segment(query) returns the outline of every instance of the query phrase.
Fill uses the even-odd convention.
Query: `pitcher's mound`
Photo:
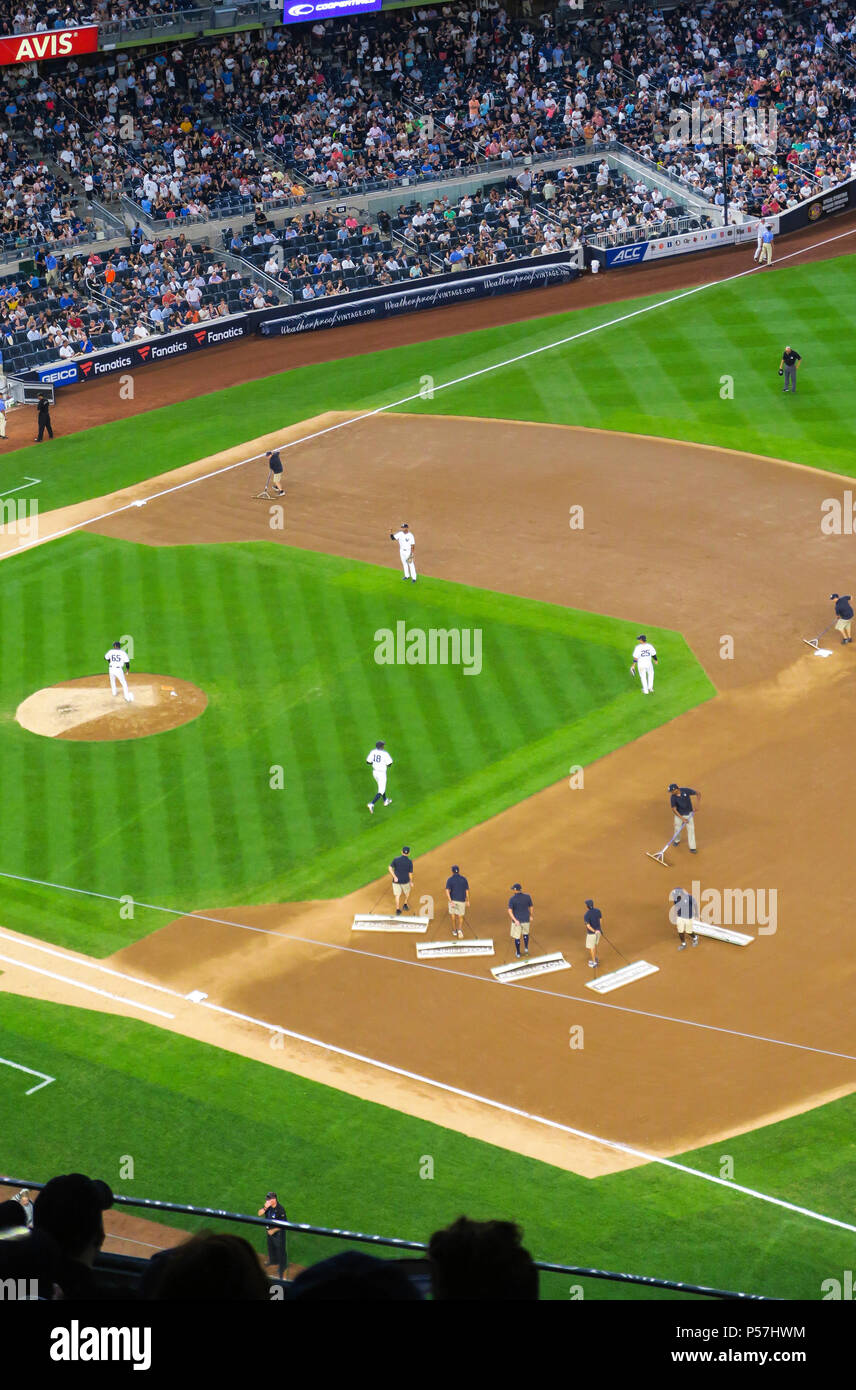
[[[166,731],[190,722],[204,711],[208,698],[199,688],[185,681],[166,676],[134,673],[127,679],[133,702],[126,701],[121,690],[113,697],[107,675],[83,677],[37,691],[21,703],[16,712],[16,719],[27,730],[48,737],[86,741],[122,740],[141,737]]]

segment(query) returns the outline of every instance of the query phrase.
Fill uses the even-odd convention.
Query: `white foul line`
[[[624,323],[709,289],[733,282],[768,268],[756,264],[743,271],[681,291],[663,300],[579,331],[453,379],[433,386],[434,394],[579,340],[610,327]],[[142,506],[239,468],[264,456],[260,454],[242,459],[161,490],[144,499],[137,499],[91,518],[80,521],[51,534],[40,537],[0,555],[1,560],[20,554],[32,547],[60,538],[117,516],[133,508]],[[371,409],[278,446],[281,451],[297,447],[422,399],[421,392],[415,392],[403,398]],[[856,234],[855,228],[804,247],[779,258],[776,265],[800,256],[807,252]]]
[[[216,924],[304,945],[316,946],[328,951],[361,956],[374,961],[380,960],[394,965],[447,974],[458,980],[495,988],[495,981],[484,976],[472,975],[427,961],[412,960],[327,941],[279,931],[197,911],[187,912],[134,899],[135,906],[170,916],[173,920],[184,919]],[[806,1044],[760,1035],[694,1020],[690,1020],[625,1006],[599,999],[556,991],[537,986],[518,983],[515,990],[626,1014],[683,1027],[688,1027],[856,1063],[856,1056]],[[123,973],[94,961],[78,958],[55,948],[8,934],[0,928],[0,939],[73,962],[80,966],[98,970],[146,988],[185,997],[168,988]],[[123,902],[120,897],[0,871],[0,877],[70,893],[112,902]]]
[[[130,999],[35,966],[26,962],[4,955],[0,955],[0,962],[17,967],[95,995],[153,1014],[166,1019],[174,1019],[175,1015],[148,1005],[142,1004]]]
[[[0,1064],[4,1065],[29,1074],[43,1078],[44,1079],[24,1093],[28,1096],[32,1094],[55,1081],[57,1079],[37,1070],[27,1067],[4,1058],[0,1058]]]
[[[206,1000],[194,1001],[195,1006],[333,1054],[383,1072],[409,1080],[596,1145],[715,1184],[816,1221],[856,1233],[856,1226],[678,1162],[565,1124],[397,1066],[254,1017]],[[174,1016],[69,979],[70,984],[170,1019]],[[122,975],[124,979],[189,1002],[179,991]],[[19,961],[13,961],[24,969],[60,981],[63,977]],[[75,961],[112,974],[120,974],[94,962]],[[76,959],[56,949],[37,947],[70,960]],[[14,939],[1,932],[0,939]],[[205,918],[211,921],[222,921],[218,918]]]

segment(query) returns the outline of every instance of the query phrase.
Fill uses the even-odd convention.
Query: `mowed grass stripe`
[[[38,748],[25,784],[8,789],[4,868],[98,892],[122,894],[182,910],[313,896],[338,896],[377,875],[376,836],[364,809],[374,787],[364,756],[380,737],[393,754],[390,816],[424,852],[564,775],[570,747],[597,756],[711,694],[712,687],[679,637],[653,633],[668,651],[669,685],[654,709],[631,700],[618,716],[613,706],[627,688],[623,664],[636,632],[627,624],[432,579],[405,587],[396,572],[266,544],[156,549],[84,534],[54,544],[56,566],[46,567],[38,550],[16,560],[20,596],[39,613],[56,569],[83,572],[83,607],[74,624],[81,651],[103,654],[111,632],[134,635],[136,668],[192,680],[210,696],[208,711],[190,725],[133,743],[64,743],[28,735],[9,719],[0,726],[0,744]],[[427,633],[433,628],[483,628],[487,644],[482,673],[468,678],[458,666],[377,665],[374,658],[375,633],[399,619]],[[119,920],[115,905],[91,900],[82,922],[65,914],[66,899],[46,889],[44,934],[106,954],[150,928],[146,922]],[[28,667],[30,689],[45,684],[44,664],[66,647],[48,630],[34,648],[12,651],[0,677],[7,714]],[[0,880],[0,918],[12,926],[30,911]],[[287,616],[277,628],[259,602],[259,573]],[[270,788],[270,767],[284,767],[285,790]],[[61,625],[64,609],[56,607],[51,622]]]

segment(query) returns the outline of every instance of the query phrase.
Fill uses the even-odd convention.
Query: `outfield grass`
[[[43,1181],[58,1171],[82,1170],[104,1178],[123,1194],[255,1213],[265,1192],[275,1186],[292,1220],[425,1241],[432,1231],[459,1216],[516,1219],[524,1228],[527,1245],[539,1259],[627,1271],[789,1298],[819,1299],[821,1281],[852,1267],[854,1235],[656,1165],[591,1181],[278,1070],[137,1022],[3,994],[0,1016],[0,1056],[57,1077],[55,1083],[25,1098],[31,1079],[0,1065],[0,1113],[16,1115],[15,1132],[0,1139],[0,1169],[17,1177]],[[851,1223],[856,1097],[849,1098],[681,1158],[692,1167],[719,1176],[724,1152],[732,1158],[734,1182]],[[289,1244],[292,1263],[309,1264],[341,1247],[319,1237],[293,1236]],[[651,1291],[576,1279],[589,1299],[651,1297]],[[544,1297],[569,1298],[569,1279],[551,1275],[543,1280]],[[204,1221],[169,1216],[165,1220],[194,1230]],[[133,1180],[118,1176],[129,1155],[134,1164]],[[419,1178],[427,1157],[433,1161],[433,1178]]]
[[[856,346],[850,326],[856,316],[856,259],[843,257],[818,264],[774,270],[690,293],[633,300],[298,369],[146,413],[144,427],[136,416],[14,454],[4,471],[4,482],[13,487],[27,473],[49,485],[50,506],[59,506],[112,491],[328,410],[367,409],[417,396],[403,408],[432,413],[477,415],[613,429],[737,448],[856,475],[851,439],[856,425]],[[430,374],[436,386],[582,332],[585,337],[419,400],[420,379]],[[803,355],[797,396],[784,398],[776,371],[784,344],[792,343]],[[54,417],[61,432],[66,399],[73,419],[73,398],[60,396]],[[722,377],[733,379],[733,399],[721,399]],[[586,331],[608,322],[615,325],[593,333]]]
[[[679,634],[648,628],[664,660],[655,699],[642,701],[627,669],[637,630],[632,624],[431,579],[403,586],[399,572],[266,543],[181,547],[151,547],[80,533],[22,555],[4,573],[4,661],[0,670],[0,761],[4,769],[4,829],[0,871],[178,910],[342,895],[386,871],[392,834],[425,852],[713,695],[714,689]],[[167,733],[131,741],[90,743],[45,738],[22,729],[13,718],[19,702],[37,689],[106,668],[102,656],[115,636],[134,638],[134,669],[191,680],[210,701],[201,718]],[[164,917],[138,906],[133,918],[120,917],[118,903],[74,896],[5,878],[0,881],[0,922],[78,949],[104,955],[164,924]],[[460,667],[376,664],[376,634],[401,622],[422,629],[470,628],[482,633],[481,673],[467,676]],[[365,807],[375,788],[364,759],[379,737],[385,739],[395,761],[388,786],[393,805],[371,819]]]

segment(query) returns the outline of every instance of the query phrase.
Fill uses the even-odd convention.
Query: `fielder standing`
[[[415,563],[413,559],[415,548],[415,538],[407,523],[403,523],[397,533],[390,533],[390,539],[398,543],[403,571],[403,577],[405,581],[410,580],[415,583],[417,578]]]
[[[766,224],[762,218],[758,223],[756,239],[756,249],[752,259],[758,263],[760,259],[763,242],[763,235],[766,228]]]
[[[637,644],[633,651],[632,657],[631,674],[638,674],[642,693],[652,693],[654,682],[654,666],[658,661],[657,652],[653,645],[647,641],[645,634],[640,634],[637,639]]]
[[[133,694],[129,691],[124,668],[126,664],[130,665],[130,657],[117,640],[105,655],[105,659],[109,664],[108,668],[111,687],[111,694],[115,697],[117,693],[117,684],[121,685],[126,702],[133,702]]]
[[[691,853],[697,853],[694,820],[693,796],[700,804],[701,794],[697,790],[687,787],[680,787],[673,782],[669,787],[670,799],[670,805],[674,814],[674,832],[672,844],[679,845],[682,831],[686,825],[689,849]]]
[[[391,804],[391,799],[386,796],[387,771],[393,760],[386,750],[384,741],[378,741],[375,746],[366,757],[366,762],[372,767],[372,774],[376,783],[377,791],[371,802],[367,803],[369,812],[373,813],[375,803],[382,798],[384,806]]]
[[[409,911],[408,899],[413,886],[414,865],[410,855],[410,847],[405,845],[402,849],[401,854],[395,857],[388,867],[389,872],[392,878],[392,885],[396,906],[396,915]]]
[[[510,934],[514,941],[516,957],[521,958],[521,937],[523,942],[523,952],[529,955],[529,937],[534,908],[532,897],[523,891],[520,883],[515,883],[512,887],[512,895],[508,903],[508,912],[510,920]]]

